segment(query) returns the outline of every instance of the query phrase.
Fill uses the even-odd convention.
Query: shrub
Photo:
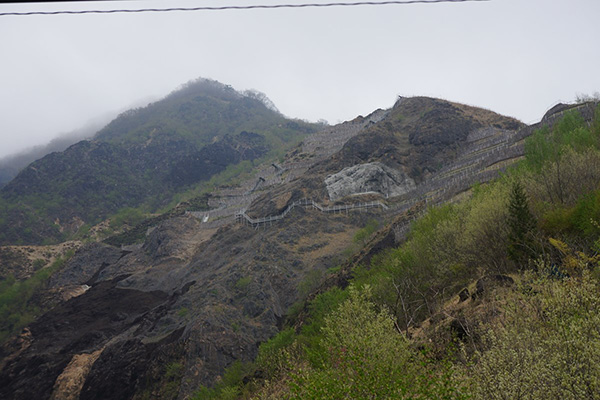
[[[377,310],[374,304],[369,300],[370,290],[368,286],[361,290],[351,286],[349,292],[350,298],[341,305],[338,310],[325,319],[322,344],[327,356],[323,365],[315,368],[308,366],[300,367],[292,376],[291,399],[354,399],[397,398],[460,398],[462,395],[435,371],[427,369],[420,354],[411,350],[405,337],[397,331],[390,313],[385,309]]]
[[[481,273],[506,273],[510,266],[508,260],[509,228],[508,224],[509,210],[507,206],[509,199],[510,186],[507,182],[501,181],[484,186],[478,195],[472,198],[469,203],[463,205],[464,219],[464,233],[460,235],[461,241],[458,250],[457,257],[473,271]]]
[[[372,235],[379,227],[379,222],[375,219],[370,219],[365,226],[357,231],[353,238],[354,243],[364,245],[369,239]]]
[[[280,375],[289,368],[289,363],[284,350],[294,342],[297,337],[293,328],[288,328],[279,332],[277,335],[266,342],[261,344],[256,361],[256,367],[262,370],[269,379]]]
[[[304,299],[314,290],[320,285],[323,277],[323,272],[320,270],[315,268],[307,272],[302,281],[298,285],[298,293],[300,298]]]
[[[246,290],[252,281],[252,277],[248,276],[240,278],[235,284],[235,287],[237,290],[244,291]]]
[[[113,229],[118,229],[124,225],[134,226],[144,220],[144,214],[140,209],[136,208],[127,207],[122,209],[111,218],[110,223],[110,227]]]
[[[520,290],[508,299],[504,319],[501,325],[487,327],[484,337],[485,350],[478,353],[475,362],[468,370],[473,379],[474,399],[600,399],[600,308],[599,283],[585,270],[580,278],[554,279],[542,275],[549,268],[539,268],[543,271],[540,275],[528,274]]]
[[[241,392],[242,382],[243,378],[250,372],[252,366],[249,364],[245,364],[238,360],[236,360],[226,369],[220,382],[219,382],[212,388],[201,386],[191,397],[192,400],[233,400],[239,398]]]

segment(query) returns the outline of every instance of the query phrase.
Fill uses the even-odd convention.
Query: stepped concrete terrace
[[[290,204],[281,214],[254,219],[248,216],[245,212],[245,210],[240,210],[235,216],[236,222],[251,226],[257,229],[262,226],[270,226],[274,223],[286,217],[294,208],[299,207],[310,208],[325,213],[347,213],[351,210],[364,210],[374,208],[388,209],[387,205],[379,201],[352,203],[354,204],[344,204],[329,206],[324,206],[309,199],[301,199]]]
[[[485,183],[492,180],[524,156],[524,139],[532,134],[536,130],[546,126],[552,127],[567,111],[577,110],[586,121],[592,121],[598,103],[586,103],[559,108],[553,113],[548,112],[539,123],[525,127],[516,132],[489,127],[472,132],[468,137],[462,150],[455,160],[420,184],[415,189],[400,196],[375,202],[324,207],[309,199],[304,199],[291,204],[282,214],[253,219],[245,214],[245,210],[261,190],[265,190],[270,186],[287,182],[282,176],[287,171],[295,171],[294,177],[299,176],[315,163],[333,154],[340,149],[347,140],[356,135],[366,126],[381,120],[385,115],[385,111],[378,111],[359,122],[352,121],[313,135],[301,147],[317,153],[311,160],[282,163],[280,168],[270,166],[262,169],[257,175],[263,177],[264,181],[259,189],[251,194],[243,193],[244,188],[222,191],[218,200],[220,208],[206,212],[192,214],[200,218],[210,215],[210,219],[219,218],[202,226],[209,228],[233,222],[249,224],[255,227],[265,227],[285,218],[294,207],[301,206],[316,209],[322,212],[347,212],[353,209],[381,207],[384,217],[392,217],[408,211],[418,209],[419,213],[412,213],[413,217],[395,228],[397,240],[401,240],[408,230],[411,221],[426,210],[425,206],[441,204],[450,201],[476,183]],[[327,132],[337,138],[327,145]],[[248,181],[246,186],[256,185],[256,181]]]
[[[330,157],[341,149],[348,140],[357,135],[365,128],[382,120],[387,114],[388,110],[378,110],[365,117],[359,117],[351,121],[348,121],[307,136],[303,142],[296,149],[299,156],[289,158],[280,163],[264,165],[256,172],[253,178],[246,181],[238,187],[230,188],[222,188],[216,192],[214,196],[209,199],[210,210],[203,212],[187,212],[203,221],[202,228],[210,229],[221,226],[235,221],[235,214],[241,210],[245,210],[261,193],[275,186],[287,183],[301,176],[313,165]]]
[[[566,112],[574,110],[578,111],[589,124],[593,119],[598,102],[559,108],[557,112],[547,113],[539,123],[525,127],[516,132],[504,131],[493,128],[484,128],[473,133],[467,140],[467,144],[461,153],[453,163],[439,171],[426,181],[421,184],[414,190],[394,199],[388,199],[389,209],[384,213],[390,216],[397,215],[411,209],[416,210],[410,219],[395,227],[396,241],[401,241],[408,231],[411,222],[427,210],[424,206],[437,205],[450,201],[476,183],[485,183],[497,178],[501,172],[505,171],[513,164],[524,156],[524,139],[532,135],[536,130],[546,126],[551,127],[563,117]]]

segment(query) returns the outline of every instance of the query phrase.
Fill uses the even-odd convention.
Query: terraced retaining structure
[[[236,222],[252,226],[257,229],[262,225],[266,227],[267,225],[271,226],[273,223],[283,219],[296,207],[302,207],[315,209],[325,213],[341,213],[350,211],[351,210],[377,208],[388,209],[387,205],[378,201],[354,203],[355,204],[343,204],[324,207],[310,199],[301,199],[290,204],[281,214],[254,219],[248,216],[243,209],[235,214]]]

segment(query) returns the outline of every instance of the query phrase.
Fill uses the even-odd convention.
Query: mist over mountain
[[[0,398],[80,399],[367,398],[405,398],[407,393],[416,398],[485,399],[488,392],[539,390],[536,384],[524,384],[511,356],[533,349],[549,352],[542,361],[526,359],[527,369],[546,371],[547,360],[573,384],[566,389],[543,377],[552,390],[587,390],[590,374],[562,368],[575,352],[596,365],[597,283],[600,200],[600,110],[595,102],[556,105],[537,124],[528,125],[485,109],[427,97],[399,98],[389,109],[379,109],[331,127],[283,117],[263,93],[238,91],[220,82],[202,79],[184,85],[160,101],[122,113],[93,136],[29,164],[0,193]],[[493,367],[516,382],[481,376]],[[565,334],[584,344],[575,349],[564,343]],[[552,331],[566,319],[574,331]],[[465,348],[459,357],[451,349]]]
[[[11,180],[24,168],[31,163],[53,152],[61,152],[79,141],[92,138],[96,133],[117,116],[120,112],[106,112],[101,115],[94,117],[82,126],[69,132],[57,134],[47,144],[38,144],[13,154],[9,154],[0,158],[0,188]],[[149,104],[152,99],[146,99],[135,102],[140,106]]]
[[[74,144],[63,151],[49,154],[26,167],[0,191],[2,211],[0,242],[38,243],[58,240],[88,224],[93,224],[125,207],[138,207],[144,204],[150,209],[156,209],[170,202],[174,194],[225,170],[228,166],[274,154],[301,140],[302,136],[316,131],[317,125],[289,119],[280,114],[266,98],[255,92],[239,93],[232,88],[214,81],[201,79],[186,84],[163,99],[143,107],[129,110],[121,114],[102,129],[91,139]],[[21,227],[33,224],[38,227],[24,231]]]
[[[38,145],[26,150],[20,152],[16,154],[8,155],[0,159],[0,188],[12,179],[24,168],[32,162],[52,152],[61,152],[73,144],[82,140],[90,138],[109,121],[108,117],[100,121],[96,121],[85,125],[86,126],[66,134],[63,134],[53,139],[45,145]]]

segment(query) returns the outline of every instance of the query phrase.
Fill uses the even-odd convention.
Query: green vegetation
[[[201,80],[188,84],[163,99],[144,108],[125,112],[101,130],[93,140],[79,142],[61,153],[53,153],[35,162],[0,190],[0,244],[25,244],[56,243],[77,234],[72,227],[84,222],[84,231],[80,232],[80,238],[88,227],[112,216],[112,228],[116,230],[123,225],[133,226],[142,221],[144,215],[172,208],[192,192],[197,196],[218,185],[232,184],[254,168],[253,162],[277,159],[306,135],[320,129],[320,125],[288,119],[270,107],[268,99],[256,93],[241,94],[229,87],[213,81]]]
[[[161,389],[161,393],[160,398],[163,399],[172,398],[176,398],[179,391],[180,382],[182,378],[183,374],[183,364],[179,362],[172,362],[167,365],[164,376],[164,381],[166,382]]]
[[[552,268],[541,263],[538,273],[526,272],[516,290],[508,294],[503,324],[489,326],[488,330],[483,332],[482,347],[473,358],[473,363],[464,368],[466,376],[472,380],[473,398],[478,399],[596,399],[600,398],[600,298],[598,294],[600,287],[598,279],[592,277],[587,267],[580,265],[580,276],[560,280],[551,278]]]
[[[516,262],[522,262],[534,255],[533,242],[531,235],[535,228],[536,222],[534,217],[530,211],[527,197],[520,182],[516,180],[513,184],[511,189],[508,209],[509,245],[509,257]]]
[[[238,280],[235,284],[235,288],[240,291],[245,291],[251,283],[252,281],[252,277],[250,276],[245,276],[247,277],[242,277],[238,279]]]
[[[323,274],[321,270],[317,269],[312,270],[308,271],[304,278],[298,285],[298,294],[301,299],[304,299],[321,284],[323,278]]]
[[[193,400],[234,400],[239,398],[242,392],[243,378],[252,370],[252,364],[245,364],[238,360],[237,360],[226,370],[220,382],[213,388],[202,387],[190,398]]]
[[[257,132],[265,132],[269,142],[283,142],[292,140],[298,130],[311,130],[315,128],[301,121],[288,120],[274,109],[263,94],[251,93],[239,93],[231,87],[218,82],[205,79],[199,79],[187,83],[160,101],[150,104],[146,107],[126,111],[99,132],[96,138],[117,144],[141,144],[151,140],[160,140],[160,136],[180,136],[190,141],[192,145],[199,147],[211,143],[215,137],[222,137],[227,134],[235,134],[242,131]]]
[[[69,252],[62,257],[57,258],[51,265],[45,268],[39,269],[28,279],[21,281],[17,281],[12,277],[0,282],[0,343],[5,341],[8,337],[16,333],[31,322],[45,310],[33,300],[34,295],[42,289],[45,283],[50,276],[64,266],[65,262],[73,255],[73,252]]]
[[[397,332],[390,314],[385,308],[378,310],[375,304],[369,300],[369,286],[365,286],[361,291],[351,286],[349,290],[349,299],[341,304],[336,311],[325,318],[320,345],[325,353],[321,365],[301,364],[290,372],[290,399],[355,399],[378,398],[463,398],[459,390],[451,385],[443,371],[437,371],[424,363],[419,353],[411,349],[405,337]]]
[[[248,179],[251,175],[255,164],[251,160],[246,160],[234,165],[230,165],[223,171],[211,177],[211,178],[207,183],[207,187],[215,188],[226,185],[236,185],[243,181],[244,179]]]
[[[373,236],[373,235],[380,227],[380,222],[376,219],[370,219],[365,225],[354,234],[352,244],[347,247],[344,251],[342,255],[344,259],[348,259],[366,245]]]
[[[286,328],[278,333],[277,335],[261,345],[259,349],[259,353],[256,360],[256,365],[259,366],[268,377],[273,377],[279,375],[288,368],[288,364],[282,352],[293,344],[296,339],[296,334],[293,328]]]
[[[362,228],[355,234],[353,238],[353,242],[362,245],[366,244],[366,243],[377,230],[380,224],[376,219],[372,219],[367,222],[366,226]]]
[[[495,182],[475,187],[469,201],[432,208],[413,225],[407,242],[374,257],[370,265],[356,268],[351,284],[347,289],[334,288],[292,308],[288,319],[301,329],[284,328],[279,334],[261,346],[254,366],[248,366],[248,376],[259,370],[264,379],[252,380],[242,388],[237,382],[230,389],[239,398],[266,399],[361,399],[365,398],[480,399],[599,398],[600,386],[600,161],[600,109],[589,126],[573,111],[553,128],[537,131],[526,143],[526,159]],[[465,287],[473,288],[475,279],[485,276],[501,276],[514,285],[491,287],[458,306],[456,295]],[[376,230],[367,226],[356,235],[355,242],[363,242]],[[450,323],[440,323],[450,317],[462,326],[459,336]]]
[[[110,218],[110,227],[115,230],[120,228],[124,226],[134,226],[138,224],[146,218],[143,213],[140,209],[129,207],[125,207],[120,210]]]
[[[161,371],[160,379],[149,382],[149,386],[141,394],[141,399],[148,400],[158,398],[166,400],[173,400],[177,398],[184,372],[184,365],[178,361],[173,361],[165,365],[164,370]]]
[[[185,318],[189,313],[189,309],[187,307],[183,307],[178,310],[177,315],[182,318]]]

